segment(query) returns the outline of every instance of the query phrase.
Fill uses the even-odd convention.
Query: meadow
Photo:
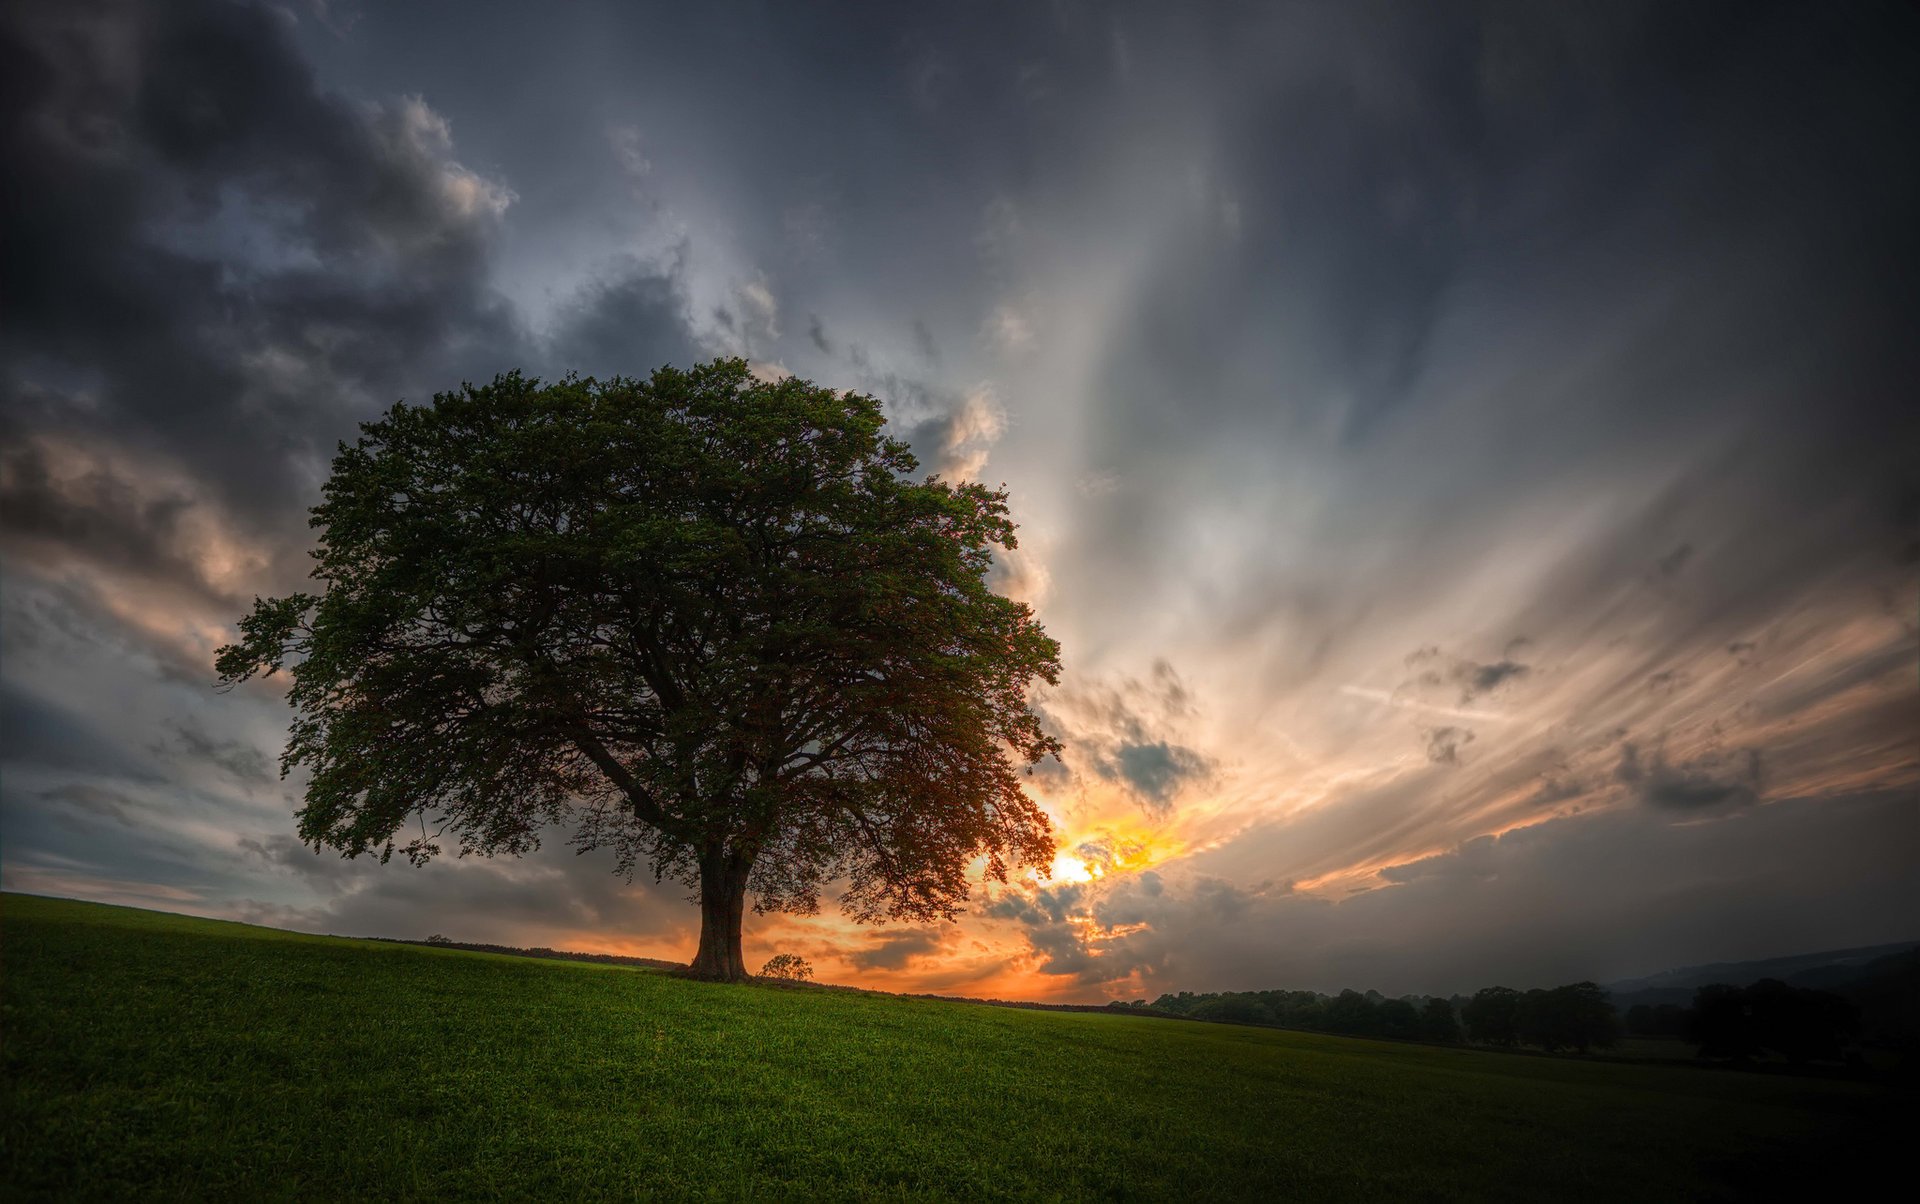
[[[1655,1065],[1523,1056],[1120,1015],[1033,1011],[830,990],[698,983],[657,971],[326,937],[94,904],[7,894],[0,906],[0,1193],[8,1199],[141,1199],[721,1197],[1157,1199],[1717,1199],[1840,1189],[1895,1153],[1916,1119],[1912,1096],[1870,1084]]]

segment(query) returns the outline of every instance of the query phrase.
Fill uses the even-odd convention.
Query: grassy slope
[[[1833,1172],[1884,1128],[1911,1123],[1905,1099],[1855,1084],[1434,1049],[1246,1028],[683,981],[656,972],[318,937],[122,908],[8,895],[0,912],[0,1196],[267,1197],[712,1194],[1287,1198],[1444,1196],[1485,1198],[1717,1196]]]

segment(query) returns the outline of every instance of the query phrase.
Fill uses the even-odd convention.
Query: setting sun
[[[1077,857],[1062,852],[1054,858],[1051,869],[1051,880],[1055,882],[1082,883],[1091,881],[1101,875],[1101,867],[1089,863]]]

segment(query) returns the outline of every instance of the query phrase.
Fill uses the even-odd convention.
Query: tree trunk
[[[746,886],[751,869],[751,859],[719,849],[702,855],[700,884],[702,927],[697,955],[689,969],[692,977],[729,982],[742,982],[749,977],[742,954],[742,926]]]

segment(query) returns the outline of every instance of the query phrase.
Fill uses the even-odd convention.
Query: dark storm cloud
[[[1101,385],[1110,420],[1094,428],[1099,461],[1195,485],[1224,448],[1255,446],[1354,458],[1354,488],[1322,512],[1331,555],[1289,571],[1283,589],[1297,596],[1323,572],[1347,579],[1355,608],[1447,578],[1475,548],[1474,530],[1567,473],[1620,472],[1716,436],[1744,438],[1738,456],[1697,462],[1675,491],[1704,522],[1677,530],[1660,522],[1622,549],[1637,575],[1663,558],[1691,604],[1777,608],[1815,565],[1853,555],[1865,516],[1835,514],[1835,501],[1878,492],[1914,454],[1914,413],[1902,400],[1917,367],[1913,343],[1888,324],[1910,296],[1903,264],[1915,263],[1915,156],[1894,148],[1893,129],[1920,109],[1900,48],[1914,44],[1913,14],[1845,5],[1618,8],[1582,17],[1563,5],[1349,11],[1298,31],[1316,61],[1262,73],[1216,70],[1245,85],[1214,161],[1240,221],[1231,239],[1199,225],[1170,241],[1138,287]],[[1180,517],[1143,501],[1097,512],[1085,588],[1112,590],[1178,546]],[[1751,526],[1785,540],[1754,567],[1729,567],[1746,550],[1727,547]],[[1403,551],[1388,564],[1346,568],[1346,551],[1391,543]],[[1251,581],[1247,613],[1274,614],[1282,591]],[[1567,614],[1543,605],[1539,631],[1564,630]],[[1249,56],[1272,48],[1248,32]]]
[[[483,276],[488,238],[508,195],[451,160],[446,125],[415,97],[362,106],[320,91],[277,14],[261,7],[214,3],[9,6],[2,52],[12,66],[5,151],[12,182],[2,214],[11,247],[0,345],[11,426],[102,436],[184,465],[198,487],[235,507],[243,525],[275,518],[308,500],[289,461],[324,454],[355,417],[412,385],[512,357],[521,335]]]
[[[1148,743],[1120,742],[1110,753],[1097,757],[1093,765],[1101,776],[1122,783],[1144,801],[1156,807],[1167,806],[1184,786],[1205,776],[1210,771],[1210,761],[1192,749],[1162,741]]]
[[[0,512],[4,514],[8,551],[33,563],[63,563],[75,555],[112,563],[140,575],[177,584],[210,601],[231,606],[236,598],[207,580],[201,565],[193,558],[183,526],[194,505],[194,497],[176,482],[144,491],[112,464],[94,463],[75,479],[57,480],[49,465],[49,448],[25,439],[0,454]]]
[[[810,340],[818,351],[825,355],[832,355],[836,352],[825,332],[823,324],[818,316],[809,314],[808,333]]]
[[[1718,822],[1677,824],[1661,812],[1641,810],[1559,819],[1473,840],[1449,851],[1382,869],[1383,886],[1335,902],[1269,885],[1246,888],[1202,875],[1164,884],[1159,876],[1123,877],[1079,895],[1060,918],[1045,910],[1000,904],[995,914],[1019,920],[1044,970],[1095,986],[1139,980],[1149,997],[1162,990],[1379,989],[1387,993],[1470,991],[1500,980],[1524,987],[1587,978],[1606,980],[1681,962],[1702,940],[1755,957],[1774,949],[1821,948],[1838,917],[1874,915],[1858,932],[1894,941],[1920,920],[1905,880],[1915,821],[1910,799],[1894,792],[1817,802],[1800,800],[1744,811]],[[1851,873],[1832,882],[1822,866],[1835,855],[1851,858]],[[1537,923],[1517,927],[1508,919],[1516,908],[1533,913]],[[1656,892],[1639,889],[1649,879],[1667,884]]]
[[[285,872],[316,886],[329,894],[336,894],[368,876],[365,864],[359,864],[324,850],[315,850],[288,833],[273,833],[262,838],[241,837],[234,843],[244,856],[256,859],[276,872]]]
[[[1656,579],[1669,579],[1679,574],[1693,556],[1693,545],[1683,543],[1672,551],[1659,558],[1654,567],[1653,574]]]
[[[170,724],[168,734],[150,748],[158,755],[195,764],[211,765],[243,784],[269,785],[278,780],[277,771],[268,757],[252,745],[239,741],[212,736],[194,723],[177,721]]]
[[[39,798],[58,810],[68,810],[106,819],[123,826],[135,826],[134,812],[138,804],[120,792],[86,783],[75,782],[41,792]]]
[[[350,27],[243,3],[43,3],[0,16],[7,285],[0,293],[7,863],[68,883],[131,879],[335,931],[505,939],[586,924],[675,932],[685,908],[564,855],[393,873],[301,852],[283,836],[293,805],[254,797],[287,715],[273,688],[208,695],[209,652],[246,598],[301,583],[310,505],[334,443],[385,406],[509,369],[627,374],[722,349],[879,397],[930,470],[1009,481],[1027,540],[994,580],[1036,601],[1067,649],[1068,676],[1046,706],[1068,752],[1034,777],[1100,880],[991,904],[991,922],[1029,927],[1049,974],[1092,988],[1128,972],[1179,975],[1165,986],[1451,986],[1609,974],[1581,952],[1636,970],[1734,955],[1726,941],[1866,943],[1874,923],[1911,920],[1882,863],[1903,837],[1892,798],[1920,775],[1912,738],[1920,349],[1907,327],[1920,260],[1917,17],[1893,5],[985,6],[877,10],[724,5],[524,12],[428,6],[369,6]],[[1145,875],[1099,844],[1102,798],[1186,853]]]
[[[1635,792],[1636,796],[1651,806],[1676,810],[1690,810],[1751,803],[1760,798],[1764,774],[1764,757],[1759,749],[1712,751],[1678,763],[1670,761],[1663,747],[1657,747],[1644,755],[1638,745],[1630,742],[1623,745],[1615,777]]]
[[[0,683],[0,764],[91,770],[141,777],[150,773],[149,766],[126,746],[122,738],[103,729],[92,717],[77,713],[59,703],[36,697],[9,683]]]
[[[932,333],[923,320],[915,319],[912,326],[914,344],[922,359],[933,365],[938,365],[940,360],[939,348]]]
[[[249,595],[297,586],[303,573],[304,511],[335,441],[387,405],[509,368],[550,369],[547,343],[535,339],[489,279],[512,190],[460,163],[445,118],[405,87],[364,101],[325,89],[291,40],[288,18],[264,6],[186,0],[162,5],[19,3],[0,16],[0,76],[4,76],[6,287],[0,290],[0,510],[9,575],[5,603],[5,822],[10,880],[62,893],[97,891],[119,878],[185,901],[219,889],[236,896],[287,868],[286,860],[241,862],[167,826],[183,819],[215,829],[259,822],[236,802],[190,788],[204,774],[249,791],[274,782],[271,752],[195,717],[209,702],[211,626],[230,622]],[[592,371],[640,371],[689,354],[672,271],[633,266],[571,299],[551,339],[553,355]],[[336,900],[341,924],[405,909],[369,887]],[[255,705],[237,696],[212,722],[233,725]],[[553,903],[553,916],[583,915],[580,904]],[[71,779],[32,791],[50,773]]]
[[[546,355],[557,370],[604,378],[612,376],[646,377],[655,369],[666,364],[686,364],[698,357],[687,323],[688,304],[681,281],[681,267],[677,262],[660,269],[637,263],[625,265],[622,272],[584,287],[561,311]]]
[[[457,940],[565,947],[611,935],[653,935],[669,957],[691,916],[677,888],[641,883],[631,885],[612,872],[607,858],[581,857],[564,851],[564,833],[552,832],[541,850],[519,859],[437,859],[423,867],[384,867],[370,859],[348,860],[331,851],[316,852],[286,834],[239,838],[235,846],[242,860],[272,879],[296,878],[321,899],[304,906],[243,897],[229,909],[238,918],[320,932],[419,939],[437,931]]]
[[[1462,683],[1461,702],[1469,702],[1483,694],[1493,691],[1506,682],[1526,675],[1530,670],[1529,666],[1510,660],[1503,659],[1492,663],[1463,665],[1456,668],[1454,677]]]
[[[853,965],[862,969],[896,970],[904,968],[915,959],[939,951],[946,943],[947,933],[937,929],[912,929],[875,934],[861,947],[848,954],[846,959]]]
[[[1497,837],[1483,836],[1464,843],[1453,851],[1383,868],[1379,873],[1381,878],[1394,883],[1410,882],[1422,878],[1446,875],[1455,876],[1488,877],[1494,872]]]
[[[1192,689],[1169,662],[1156,659],[1146,679],[1123,676],[1110,683],[1091,683],[1058,692],[1043,709],[1043,722],[1069,745],[1071,763],[1101,780],[1118,784],[1149,813],[1165,814],[1184,792],[1213,779],[1220,768],[1216,759],[1172,737],[1197,707]]]

